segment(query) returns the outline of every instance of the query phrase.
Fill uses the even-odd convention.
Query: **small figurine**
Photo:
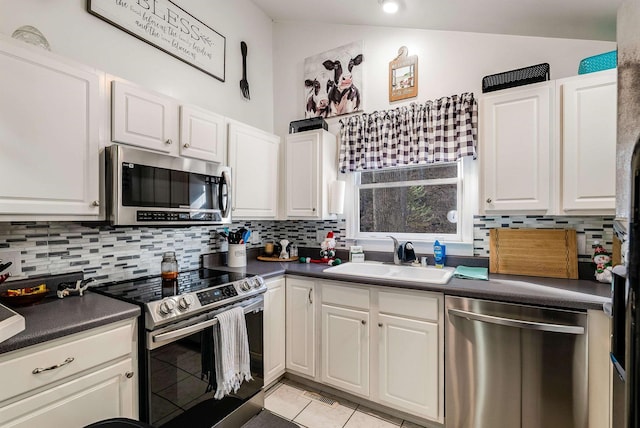
[[[286,239],[284,239],[280,241],[280,245],[281,251],[279,255],[280,260],[281,259],[289,259],[289,241]]]
[[[611,283],[612,277],[612,266],[611,258],[610,254],[606,250],[600,243],[599,241],[595,241],[594,254],[592,259],[596,266],[595,277],[597,281],[605,283]]]
[[[63,298],[72,295],[76,295],[83,296],[84,291],[90,286],[88,285],[96,279],[93,278],[82,280],[78,280],[74,283],[61,283],[58,285],[56,295],[57,293],[58,298]]]
[[[341,259],[335,257],[336,253],[335,249],[336,243],[333,232],[329,231],[326,236],[326,237],[320,244],[321,249],[320,252],[321,259],[313,259],[310,257],[300,257],[299,260],[302,263],[318,263],[327,264],[331,266],[337,265],[342,263]]]

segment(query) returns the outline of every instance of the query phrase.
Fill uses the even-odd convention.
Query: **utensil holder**
[[[246,244],[228,244],[227,267],[242,267],[246,266]]]

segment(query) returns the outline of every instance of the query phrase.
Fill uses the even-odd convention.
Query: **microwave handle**
[[[229,216],[230,209],[232,204],[231,197],[231,181],[229,175],[227,171],[223,171],[221,177],[219,184],[218,200],[221,213],[222,217],[225,218]],[[226,187],[226,195],[222,194]]]

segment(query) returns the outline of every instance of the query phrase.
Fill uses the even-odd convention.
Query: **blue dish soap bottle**
[[[435,267],[438,268],[443,268],[445,264],[446,254],[446,246],[441,244],[440,244],[438,240],[437,239],[434,243],[433,249],[435,262]]]

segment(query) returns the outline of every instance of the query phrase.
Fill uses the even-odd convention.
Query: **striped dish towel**
[[[248,340],[244,311],[243,307],[236,307],[216,315],[219,324],[214,325],[213,332],[215,367],[217,388],[214,398],[221,399],[226,395],[237,391],[244,380],[248,381],[252,380],[250,368],[250,360]]]

